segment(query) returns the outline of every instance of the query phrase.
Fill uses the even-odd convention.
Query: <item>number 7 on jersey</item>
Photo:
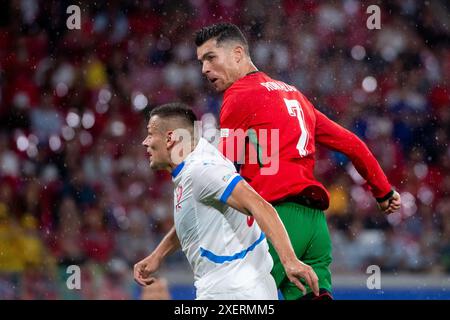
[[[308,141],[308,137],[309,135],[306,126],[304,118],[304,114],[300,104],[298,100],[291,100],[283,98],[286,105],[288,111],[291,116],[296,116],[299,122],[300,130],[300,136],[296,147],[299,153],[302,158],[308,154],[306,148]]]

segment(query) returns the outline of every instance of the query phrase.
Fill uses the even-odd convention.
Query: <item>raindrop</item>
[[[140,111],[144,109],[148,105],[148,101],[147,97],[143,94],[139,92],[136,92],[132,101],[133,101],[133,106],[136,111]]]
[[[56,85],[56,93],[58,97],[64,97],[68,92],[68,87],[65,83],[61,82]]]
[[[61,143],[60,137],[56,135],[52,135],[49,139],[49,145],[51,150],[54,151],[58,151],[61,147],[62,144]]]
[[[434,195],[430,188],[426,187],[427,186],[423,186],[419,188],[418,193],[418,197],[421,202],[426,205],[431,205],[434,199]]]
[[[66,117],[66,121],[69,126],[73,128],[78,127],[80,123],[80,116],[76,113],[72,111],[68,113]]]
[[[107,104],[102,103],[98,102],[96,105],[96,110],[99,114],[103,114],[107,112],[109,108],[109,105]]]
[[[28,138],[22,135],[23,136],[19,136],[16,141],[17,148],[21,151],[26,151],[30,144]]]
[[[83,146],[88,146],[92,144],[93,140],[92,135],[88,132],[84,130],[82,130],[79,136],[80,142],[82,145]]]
[[[99,92],[98,99],[98,103],[103,104],[107,104],[110,100],[112,96],[111,92],[107,89],[101,89]]]
[[[352,58],[359,61],[363,59],[366,55],[366,51],[364,47],[360,45],[355,45],[351,50],[351,54]]]
[[[31,134],[28,136],[28,140],[30,144],[32,144],[37,145],[39,142],[39,140],[37,136],[33,134]]]
[[[381,54],[384,60],[390,62],[391,62],[397,57],[397,53],[395,49],[393,47],[389,46],[382,48]]]
[[[82,120],[82,124],[85,129],[89,129],[92,128],[95,123],[95,117],[92,111],[86,111],[83,115]]]
[[[125,128],[126,130],[124,123],[121,121],[117,120],[112,122],[111,127],[112,134],[115,136],[122,136],[125,132]]]
[[[415,164],[413,169],[415,174],[417,178],[422,179],[426,177],[428,173],[428,168],[426,164],[422,163],[418,163],[416,164]]]
[[[37,156],[38,152],[38,150],[36,146],[31,144],[27,149],[27,150],[26,154],[27,152],[28,157],[33,158]]]
[[[63,137],[66,141],[72,140],[73,139],[75,135],[75,131],[70,127],[66,126],[63,126],[61,130],[61,133]]]
[[[367,92],[372,92],[376,90],[377,86],[377,82],[375,78],[371,76],[368,76],[363,80],[362,84],[362,88]]]

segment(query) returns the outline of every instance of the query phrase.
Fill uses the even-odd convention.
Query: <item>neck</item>
[[[174,146],[171,150],[170,162],[168,164],[166,170],[172,173],[175,168],[186,159],[189,154],[191,154],[197,145],[199,141],[197,140],[192,140],[190,144],[189,145],[183,144],[182,143],[174,145]]]
[[[258,70],[251,60],[240,70],[239,77],[239,79],[245,76],[249,73],[251,72],[258,71]]]

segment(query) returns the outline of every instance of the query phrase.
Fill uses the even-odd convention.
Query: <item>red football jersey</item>
[[[323,210],[329,207],[329,194],[325,187],[313,177],[314,165],[315,144],[318,143],[348,156],[361,176],[366,179],[374,196],[380,198],[391,192],[391,186],[378,163],[365,144],[355,135],[331,120],[314,108],[307,98],[294,87],[283,82],[274,80],[262,72],[253,72],[236,81],[225,92],[220,113],[220,143],[219,147],[224,155],[231,160],[241,164],[240,173],[253,188],[266,200],[273,203],[291,197],[304,196],[312,201]]]

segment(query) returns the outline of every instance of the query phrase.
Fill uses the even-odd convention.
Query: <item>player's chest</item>
[[[187,214],[191,209],[192,211],[192,204],[188,203],[192,201],[192,189],[188,184],[184,183],[180,183],[175,187],[174,192],[174,214],[177,215],[183,215]]]

